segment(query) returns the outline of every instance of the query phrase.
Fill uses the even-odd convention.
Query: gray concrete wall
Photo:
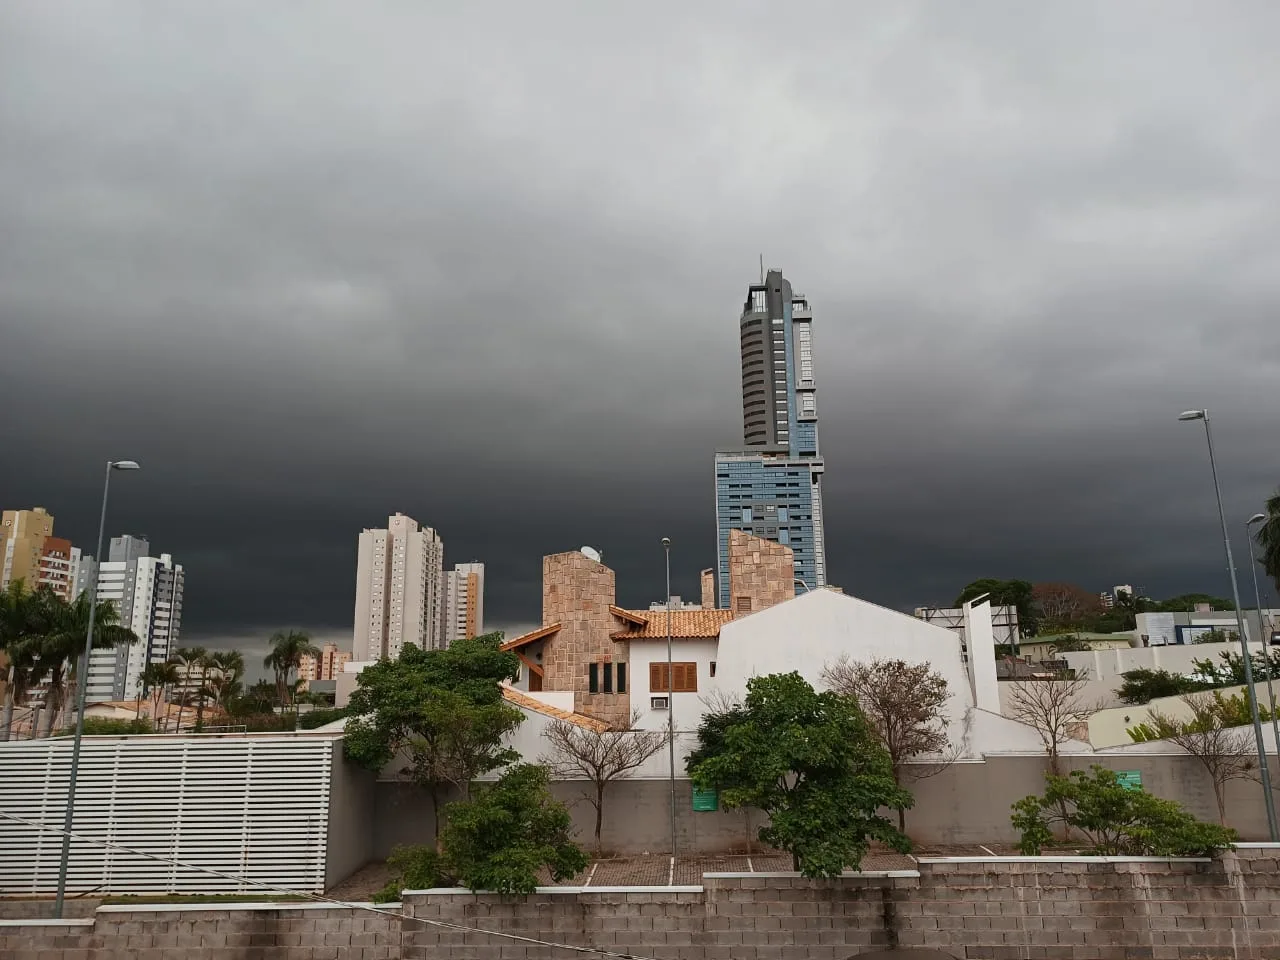
[[[0,921],[0,955],[10,960],[156,960],[178,955],[190,960],[311,960],[357,956],[366,960],[543,960],[569,954],[552,943],[669,960],[844,960],[875,949],[930,948],[952,957],[979,960],[1163,960],[1276,957],[1280,952],[1280,872],[1274,850],[1233,852],[1215,861],[1087,858],[921,861],[918,871],[812,880],[790,875],[707,875],[700,887],[567,889],[506,897],[458,891],[405,893],[402,905],[379,911],[291,904],[256,907],[104,907],[91,919],[59,922]]]
[[[1018,838],[1010,824],[1011,806],[1023,797],[1043,792],[1047,758],[1039,756],[999,756],[976,762],[957,762],[933,776],[908,783],[917,803],[906,815],[907,833],[918,845],[1016,843]],[[616,854],[669,853],[669,784],[662,780],[624,780],[609,786],[602,836],[604,850]],[[1105,754],[1063,759],[1064,770],[1087,769],[1094,764],[1117,770],[1140,770],[1144,788],[1155,795],[1177,801],[1202,820],[1217,821],[1218,815],[1210,780],[1196,760],[1187,756]],[[760,850],[757,831],[764,819],[758,811],[693,812],[689,781],[677,780],[677,839],[681,852],[711,854]],[[407,784],[378,782],[374,808],[373,856],[383,859],[394,845],[432,843],[433,820],[427,793]],[[1243,840],[1263,841],[1269,839],[1259,785],[1253,780],[1234,780],[1227,785],[1228,825],[1236,829]],[[579,841],[589,846],[593,843],[594,810],[583,797],[589,783],[553,783],[553,793],[570,806]],[[1280,765],[1272,757],[1272,777],[1280,784]]]
[[[349,876],[374,858],[374,835],[376,784],[376,776],[345,759],[342,740],[335,740],[330,789],[330,799],[325,871],[325,886],[329,888]]]

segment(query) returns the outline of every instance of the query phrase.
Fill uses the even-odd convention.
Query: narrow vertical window
[[[588,665],[588,671],[589,693],[594,694],[599,693],[599,677],[598,664],[592,663]]]
[[[602,663],[603,673],[603,693],[609,694],[613,692],[613,665],[609,662]]]

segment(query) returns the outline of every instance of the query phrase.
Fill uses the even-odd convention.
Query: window
[[[752,609],[751,597],[748,595],[742,595],[735,598],[735,613],[750,613]]]
[[[752,509],[749,505],[741,508],[741,522],[750,524],[752,521]]]
[[[674,678],[674,684],[668,684],[668,664],[664,662],[650,663],[650,690],[660,692],[697,692],[697,665],[693,662],[678,662],[671,664],[672,674]]]
[[[608,694],[613,692],[613,665],[609,662],[602,663],[603,683],[603,692]]]
[[[588,679],[589,693],[594,694],[599,693],[599,673],[598,664],[592,663],[588,665]]]
[[[788,545],[790,542],[790,534],[788,529],[784,528],[779,530],[777,543],[784,545]]]
[[[716,661],[711,661],[709,665],[709,676],[713,678],[716,676]]]
[[[620,694],[626,693],[626,664],[621,662],[616,665],[616,692]]]
[[[767,312],[768,308],[767,303],[767,290],[752,290],[751,294],[752,312],[759,313]]]
[[[783,523],[788,522],[788,508],[784,505],[779,505],[777,508],[777,516],[779,523]]]

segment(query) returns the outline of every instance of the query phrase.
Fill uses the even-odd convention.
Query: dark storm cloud
[[[985,574],[1076,580],[1093,589],[1131,581],[1151,592],[1226,591],[1202,433],[1173,419],[1181,408],[1206,405],[1214,412],[1226,495],[1238,527],[1280,479],[1274,446],[1280,294],[1280,83],[1270,43],[1280,20],[1272,5],[1122,4],[647,5],[626,11],[586,4],[349,7],[335,4],[158,5],[10,3],[0,19],[0,503],[49,507],[61,533],[90,544],[100,462],[113,455],[145,460],[144,473],[120,479],[110,529],[145,533],[188,566],[187,634],[229,643],[291,623],[339,637],[350,622],[356,534],[398,509],[440,529],[449,561],[487,561],[490,620],[511,626],[538,620],[540,555],[590,542],[603,548],[628,604],[662,596],[660,535],[672,535],[677,592],[697,594],[696,571],[715,560],[710,452],[739,436],[736,314],[761,252],[815,302],[830,576],[854,594],[898,606],[948,601],[965,581]]]

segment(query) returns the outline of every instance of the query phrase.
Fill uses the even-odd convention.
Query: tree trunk
[[[1219,821],[1221,826],[1226,827],[1225,782],[1217,778],[1213,778],[1214,792],[1219,814]]]
[[[899,832],[905,834],[905,807],[897,807],[898,817],[898,824]]]
[[[603,799],[605,784],[603,781],[598,781],[596,785],[595,822],[595,832],[594,830],[596,849],[598,854],[602,852],[602,829]]]
[[[6,689],[3,705],[3,713],[0,719],[0,742],[7,742],[10,738],[10,733],[13,721],[15,702],[13,687],[11,680]]]
[[[437,853],[442,854],[441,835],[440,808],[440,802],[437,788],[434,787],[429,790],[433,814],[433,837],[434,843]]]
[[[208,670],[207,667],[202,667],[200,687],[197,693],[197,711],[195,727],[196,731],[200,731],[202,728],[203,715],[205,703],[205,696]]]

